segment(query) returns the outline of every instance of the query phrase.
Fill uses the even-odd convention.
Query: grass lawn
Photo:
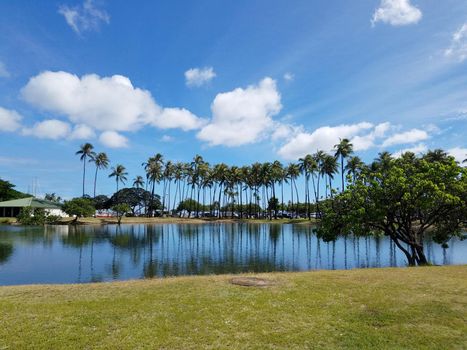
[[[322,271],[316,272],[260,274],[254,275],[276,281],[276,285],[262,288],[237,286],[229,283],[230,276],[185,277],[151,280],[79,285],[49,285],[0,287],[0,349],[238,349],[302,349],[306,348],[329,349],[349,348],[362,349],[467,349],[467,266],[369,269],[346,271]]]

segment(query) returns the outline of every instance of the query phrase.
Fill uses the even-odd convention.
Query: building
[[[62,210],[60,204],[53,202],[33,197],[12,200],[0,202],[0,217],[17,217],[23,207],[30,207],[36,209],[44,209],[46,213],[50,215],[54,215],[63,217],[67,216]]]

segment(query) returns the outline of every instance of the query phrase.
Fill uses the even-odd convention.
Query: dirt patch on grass
[[[248,287],[266,287],[276,285],[276,282],[271,280],[261,278],[253,277],[236,277],[229,280],[231,284],[243,286]]]

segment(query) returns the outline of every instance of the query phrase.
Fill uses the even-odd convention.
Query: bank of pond
[[[332,242],[324,242],[315,235],[312,225],[228,223],[208,223],[204,224],[131,224],[117,225],[51,226],[33,227],[0,225],[0,285],[51,283],[79,283],[188,275],[202,275],[253,272],[298,271],[329,269],[347,269],[377,267],[406,267],[406,258],[388,237],[367,237],[343,236]],[[467,240],[452,239],[446,249],[428,239],[424,245],[428,260],[435,265],[467,264]]]

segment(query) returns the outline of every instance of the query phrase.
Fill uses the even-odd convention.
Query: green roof
[[[25,198],[12,200],[0,202],[0,208],[3,207],[28,207],[48,209],[61,209],[61,208],[60,204],[53,202],[33,197],[27,197],[29,198]]]

